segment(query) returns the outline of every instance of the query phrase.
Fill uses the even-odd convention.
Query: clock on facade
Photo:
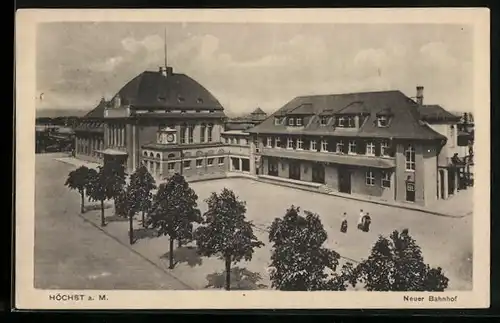
[[[171,143],[172,142],[174,141],[174,137],[173,134],[168,134],[167,137],[167,142]]]

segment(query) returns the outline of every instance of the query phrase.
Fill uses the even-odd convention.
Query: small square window
[[[388,125],[388,120],[386,116],[378,116],[377,119],[378,127],[387,127]]]
[[[302,118],[296,118],[296,126],[302,126]]]
[[[328,121],[328,117],[324,116],[322,118],[321,116],[320,123],[323,127],[324,126],[327,125]]]
[[[196,162],[196,167],[198,168],[202,167],[203,163],[203,159],[197,159]]]
[[[186,169],[190,169],[191,165],[191,161],[189,160],[183,162],[183,167]]]
[[[274,120],[274,124],[276,125],[280,125],[281,123],[281,118],[277,117],[275,117]]]
[[[218,159],[218,163],[219,165],[223,165],[224,163],[224,157],[219,157]]]
[[[209,166],[213,166],[214,158],[208,158],[207,161],[207,165]]]
[[[290,126],[294,126],[295,124],[295,118],[290,117],[289,119],[288,117],[288,125]]]
[[[175,163],[173,162],[169,162],[167,165],[168,170],[171,171],[175,169]]]

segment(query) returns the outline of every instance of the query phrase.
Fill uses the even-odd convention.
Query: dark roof
[[[142,113],[133,114],[133,116],[139,119],[155,118],[184,119],[225,119],[226,117],[223,111],[217,111],[213,113],[190,112],[184,113],[167,113],[151,112],[142,114]]]
[[[424,105],[419,107],[419,112],[422,120],[430,122],[441,121],[445,121],[456,122],[460,121],[461,117],[453,114],[447,111],[442,107],[438,105]]]
[[[260,124],[248,130],[251,133],[272,133],[276,134],[287,133],[363,137],[386,138],[415,139],[447,139],[420,120],[417,103],[399,91],[381,91],[379,92],[369,92],[326,95],[302,96],[293,99]],[[356,111],[357,113],[366,112],[369,116],[358,129],[334,128],[331,124],[321,127],[319,115],[327,111],[331,114],[339,113],[343,114],[346,110],[352,112]],[[310,105],[313,116],[303,128],[295,129],[284,124],[274,125],[274,116],[283,115],[303,105]],[[386,127],[382,128],[376,126],[376,118],[378,113],[387,111],[391,110],[393,121]]]
[[[256,125],[255,124],[255,123],[246,122],[242,123],[238,122],[239,123],[234,123],[230,122],[225,124],[225,130],[246,130]]]
[[[108,104],[109,103],[104,100],[101,100],[98,105],[98,106],[93,109],[84,116],[83,118],[87,119],[90,118],[104,118],[104,111],[106,107]]]
[[[145,71],[130,81],[116,94],[120,96],[122,105],[130,105],[139,108],[144,107],[148,108],[161,107],[169,107],[175,109],[206,109],[223,110],[223,108],[214,96],[205,88],[192,78],[184,74],[172,73],[165,77],[161,72]]]
[[[104,110],[108,103],[104,100],[101,100],[97,107],[96,107],[89,112],[83,117],[81,119],[78,125],[75,129],[75,132],[91,132],[104,133]]]
[[[258,108],[254,110],[251,114],[253,115],[258,114],[266,114],[259,106]]]

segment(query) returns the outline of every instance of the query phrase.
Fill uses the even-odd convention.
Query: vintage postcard
[[[211,10],[20,10],[16,16],[16,123],[15,304],[17,309],[270,309],[489,308],[490,178],[490,88],[489,11],[485,9],[387,9]]]

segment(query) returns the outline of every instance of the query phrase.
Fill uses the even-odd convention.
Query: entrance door
[[[456,168],[449,168],[448,171],[448,195],[453,195],[455,192],[456,182],[457,172]]]
[[[268,175],[271,176],[278,176],[278,164],[275,160],[271,159],[270,159],[268,163]]]
[[[301,170],[300,167],[300,163],[296,162],[290,162],[289,167],[289,178],[292,179],[296,180],[300,180],[300,174]]]
[[[342,194],[343,193],[351,194],[351,173],[349,169],[347,168],[339,168],[338,171],[339,186],[339,190]]]
[[[312,181],[316,183],[320,183],[324,184],[325,182],[325,169],[323,164],[318,164],[314,163],[312,169]]]
[[[407,181],[406,184],[406,200],[412,202],[416,201],[415,200],[415,182],[411,181]]]

